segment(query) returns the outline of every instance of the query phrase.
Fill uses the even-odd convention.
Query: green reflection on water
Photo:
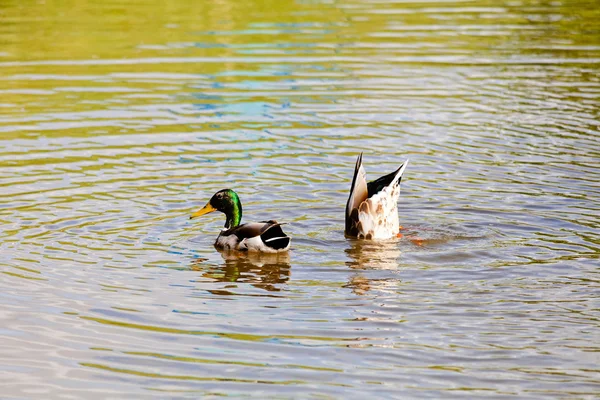
[[[357,341],[361,338],[339,338],[320,336],[298,335],[257,335],[234,333],[206,331],[193,330],[189,330],[138,324],[116,321],[100,318],[85,316],[80,316],[81,319],[92,321],[107,325],[111,325],[140,330],[187,335],[202,335],[220,337],[244,341],[262,341],[274,339],[284,339],[307,340],[331,342],[342,341]]]
[[[205,377],[186,375],[171,375],[147,372],[121,368],[117,368],[95,363],[78,363],[82,366],[120,373],[154,378],[175,380],[194,381],[207,381],[230,382],[255,383],[284,385],[305,384],[309,382],[297,380],[285,380],[281,381],[248,379],[238,378],[210,377]]]
[[[319,371],[340,372],[344,370],[340,369],[322,367],[318,367],[296,364],[281,364],[261,363],[257,363],[238,361],[224,360],[206,359],[202,358],[178,356],[158,353],[125,351],[124,354],[152,357],[155,358],[179,361],[192,363],[213,364],[226,364],[246,366],[261,367],[288,368],[293,368]]]

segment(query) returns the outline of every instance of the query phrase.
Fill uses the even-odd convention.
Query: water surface
[[[0,290],[0,383],[3,395],[12,398],[109,397],[176,398],[208,396],[350,398],[594,398],[600,392],[599,275],[600,150],[598,143],[600,112],[600,10],[594,1],[307,1],[271,3],[220,0],[213,2],[64,2],[57,4],[7,1],[0,5]],[[367,177],[375,179],[409,159],[399,206],[403,238],[379,244],[345,239],[342,216],[356,156],[363,150]],[[216,213],[190,222],[188,216],[224,187],[235,188],[243,201],[245,221],[277,218],[294,239],[289,256],[271,257],[221,255],[211,246],[225,219]]]

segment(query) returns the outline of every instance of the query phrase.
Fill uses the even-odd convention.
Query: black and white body
[[[367,183],[365,171],[362,164],[362,152],[357,159],[349,197],[346,208],[345,221],[345,235],[365,239],[383,240],[396,237],[399,232],[398,201],[400,193],[400,182],[404,171],[408,163],[407,159],[397,170],[374,181]]]
[[[289,250],[291,242],[291,238],[284,233],[281,227],[281,224],[274,220],[243,224],[240,224],[242,216],[242,207],[237,193],[230,189],[224,189],[214,194],[208,203],[200,210],[190,216],[190,219],[197,217],[216,211],[222,211],[226,216],[226,222],[224,228],[219,234],[214,244],[217,249],[224,250],[250,251],[255,252],[274,253],[285,252]]]
[[[280,224],[274,220],[260,222],[243,224],[231,229],[225,229],[221,231],[215,243],[216,248],[222,250],[254,251],[258,252],[271,253],[285,252],[290,249],[291,239],[283,231]]]

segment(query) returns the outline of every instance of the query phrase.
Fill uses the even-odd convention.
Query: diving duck
[[[408,164],[408,160],[401,164],[397,170],[374,181],[367,183],[365,171],[362,164],[362,152],[358,158],[356,164],[349,197],[346,208],[345,219],[345,235],[362,239],[389,239],[399,234],[398,202],[400,191],[400,183],[403,172]]]
[[[242,217],[242,206],[238,194],[234,191],[230,189],[224,189],[215,193],[207,204],[201,209],[190,216],[191,219],[216,211],[224,213],[226,217],[224,228],[219,234],[214,245],[219,250],[231,250],[273,253],[285,252],[290,248],[291,238],[286,235],[281,228],[281,224],[274,220],[252,223],[240,224]]]

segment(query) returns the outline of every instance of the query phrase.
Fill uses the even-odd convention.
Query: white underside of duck
[[[382,240],[389,239],[396,236],[399,232],[399,220],[397,203],[399,198],[400,191],[399,184],[394,187],[387,187],[372,197],[362,202],[359,207],[358,218],[359,223],[357,224],[358,232],[357,237],[360,239],[369,239]]]

